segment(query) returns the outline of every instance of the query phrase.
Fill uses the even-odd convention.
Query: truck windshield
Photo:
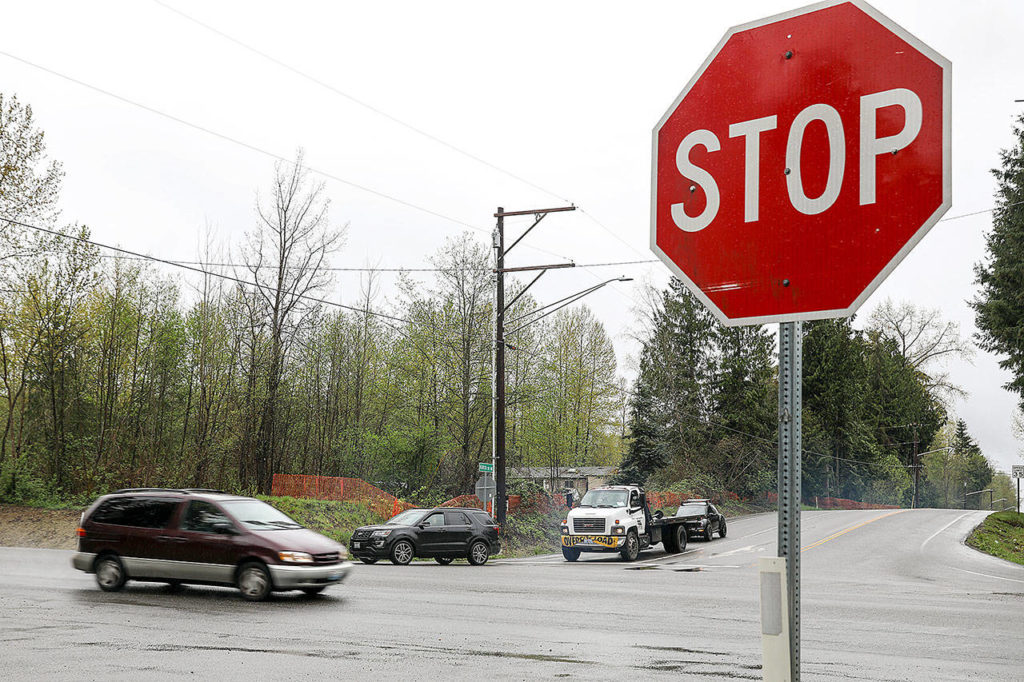
[[[580,507],[626,507],[628,499],[628,492],[624,490],[591,490],[586,493],[581,500]]]

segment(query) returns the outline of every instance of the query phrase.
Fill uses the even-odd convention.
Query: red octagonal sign
[[[732,325],[841,317],[852,314],[950,206],[950,62],[870,6],[857,0],[823,3],[730,29],[653,130],[652,249],[725,324]]]

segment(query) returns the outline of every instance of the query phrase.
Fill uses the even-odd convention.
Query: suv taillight
[[[500,535],[500,526],[498,525],[493,526],[493,528],[496,532],[496,533]]]
[[[84,528],[80,527],[79,526],[76,530],[76,535],[79,537],[86,537],[86,532]]]

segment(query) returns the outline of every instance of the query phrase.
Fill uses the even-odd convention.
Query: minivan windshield
[[[432,510],[426,509],[411,509],[402,512],[387,521],[385,525],[395,525],[408,526],[415,525],[425,514]]]
[[[591,490],[586,493],[581,500],[579,506],[584,507],[626,507],[628,500],[628,492],[624,490]]]
[[[250,530],[276,530],[302,528],[303,526],[275,508],[261,501],[260,500],[236,500],[220,502],[224,509],[230,513],[234,518]]]

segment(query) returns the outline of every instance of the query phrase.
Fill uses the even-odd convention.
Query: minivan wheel
[[[411,543],[406,540],[400,540],[393,545],[391,552],[391,560],[394,565],[406,565],[410,563],[414,555],[414,549]]]
[[[486,543],[482,541],[477,541],[471,545],[468,555],[468,559],[471,564],[478,566],[486,563],[489,555],[489,551]]]
[[[241,566],[237,575],[237,586],[244,598],[250,601],[261,601],[266,599],[272,590],[272,582],[268,570],[263,564],[256,562],[250,562]]]
[[[96,562],[94,567],[97,584],[103,591],[114,592],[120,590],[126,582],[127,578],[123,565],[117,555],[111,554],[107,554],[100,557]]]
[[[448,565],[452,563],[453,559],[452,557],[435,557],[436,562],[441,565]]]

